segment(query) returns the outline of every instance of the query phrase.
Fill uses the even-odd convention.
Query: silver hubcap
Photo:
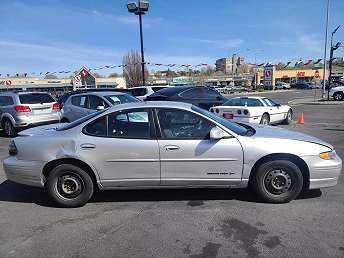
[[[268,125],[268,119],[264,118],[263,119],[262,124],[264,125]]]
[[[65,176],[64,178],[63,176],[63,180],[61,189],[62,189],[64,193],[68,194],[72,194],[78,191],[80,187],[80,185],[78,181],[74,178],[69,176]]]
[[[340,94],[336,94],[335,97],[336,100],[340,100],[341,99],[341,95]]]
[[[264,180],[264,184],[266,188],[270,193],[278,195],[286,192],[290,189],[292,185],[292,181],[290,175],[285,171],[281,169],[277,169],[279,170],[273,170],[268,173],[267,174]]]

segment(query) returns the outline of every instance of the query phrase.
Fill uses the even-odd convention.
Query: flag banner
[[[318,59],[317,61],[312,64],[319,64],[322,60],[323,59]]]
[[[309,60],[304,64],[305,66],[309,65],[314,61],[311,59]]]

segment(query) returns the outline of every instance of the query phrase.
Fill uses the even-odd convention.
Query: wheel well
[[[69,123],[70,121],[66,118],[65,117],[61,119],[61,122],[65,122]]]
[[[61,158],[63,159],[54,160],[49,162],[44,166],[43,171],[43,175],[45,179],[48,178],[49,174],[52,170],[54,168],[62,164],[70,164],[78,167],[82,169],[86,172],[88,173],[92,180],[96,189],[98,189],[97,179],[92,168],[89,165],[82,161],[77,159],[71,158]]]
[[[269,161],[276,160],[286,160],[291,162],[298,166],[302,173],[303,177],[304,184],[303,186],[306,190],[309,186],[309,181],[310,177],[309,173],[309,169],[307,165],[304,160],[297,156],[292,154],[281,153],[277,153],[275,154],[271,154],[263,157],[256,162],[253,167],[250,174],[249,178],[249,182],[253,182],[251,180],[255,175],[260,165],[261,165]]]

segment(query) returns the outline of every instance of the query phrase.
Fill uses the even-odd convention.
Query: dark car
[[[146,101],[169,101],[184,102],[192,104],[208,110],[211,108],[209,107],[217,106],[222,104],[228,100],[215,90],[208,87],[198,86],[177,86],[175,87],[171,87],[160,90],[147,97]]]
[[[64,104],[70,96],[77,94],[93,92],[105,92],[107,91],[112,92],[117,91],[115,92],[120,92],[129,93],[127,89],[117,88],[92,88],[88,89],[80,90],[69,92],[59,97],[57,101],[60,104],[61,108],[62,108]]]
[[[305,82],[299,82],[295,84],[294,87],[294,88],[301,89],[311,89],[314,87],[310,84]]]

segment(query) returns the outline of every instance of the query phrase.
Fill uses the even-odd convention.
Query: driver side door
[[[202,186],[221,185],[229,185],[241,182],[243,163],[243,153],[242,148],[238,140],[234,137],[217,140],[213,140],[209,138],[210,130],[217,125],[196,113],[186,110],[165,108],[161,108],[156,110],[155,114],[158,126],[158,141],[160,152],[161,176],[161,185],[179,186],[196,185]]]

